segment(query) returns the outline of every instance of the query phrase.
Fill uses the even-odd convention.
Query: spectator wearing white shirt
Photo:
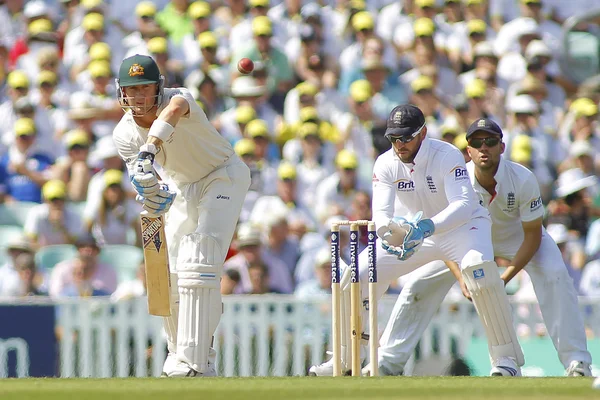
[[[300,219],[304,221],[308,229],[314,229],[316,220],[313,213],[312,209],[305,206],[301,201],[301,197],[298,192],[298,180],[297,171],[294,165],[288,162],[282,161],[279,165],[277,169],[276,194],[262,196],[257,199],[255,204],[249,217],[250,222],[258,225],[262,224],[265,215],[270,214],[278,214],[287,215],[289,219]]]
[[[373,91],[369,82],[365,80],[357,80],[350,85],[350,97],[348,101],[349,108],[348,112],[342,113],[332,118],[336,126],[340,133],[340,143],[343,143],[343,148],[354,152],[364,165],[369,165],[374,161],[375,153],[371,131],[372,126],[378,122],[382,121],[384,117],[376,114],[372,104],[373,95]]]
[[[392,41],[395,29],[403,23],[410,21],[410,13],[406,12],[406,4],[410,5],[411,1],[397,0],[382,8],[377,18],[377,22],[375,25],[375,30],[376,34],[388,42]]]
[[[331,294],[331,251],[328,246],[319,249],[314,258],[313,271],[312,277],[298,284],[293,294],[298,298],[304,300],[312,300],[319,297],[324,297]]]
[[[99,257],[100,249],[94,239],[89,235],[84,235],[76,241],[77,255],[72,259],[66,260],[57,264],[52,270],[49,282],[49,294],[52,297],[73,296],[111,295],[117,287],[117,275],[112,266],[100,262]]]
[[[264,264],[267,269],[269,278],[268,283],[269,288],[273,289],[281,293],[293,293],[293,283],[292,278],[286,266],[282,261],[271,257],[264,251],[262,233],[258,226],[250,223],[244,223],[239,226],[237,232],[237,237],[234,242],[239,253],[224,262],[224,271],[233,270],[237,270],[240,275],[240,282],[235,289],[235,293],[239,294],[244,293],[248,293],[252,291],[252,286],[251,275],[249,269],[252,265],[260,264]]]
[[[370,182],[366,182],[359,178],[358,174],[359,164],[359,160],[356,154],[347,150],[341,150],[336,157],[336,172],[321,182],[317,188],[317,194],[315,204],[315,208],[319,221],[325,222],[329,217],[337,215],[343,215],[351,208],[351,204],[355,194],[358,191],[365,191],[370,193]]]
[[[35,248],[49,245],[66,244],[73,244],[81,234],[82,226],[81,220],[77,214],[66,207],[67,193],[67,189],[65,183],[59,180],[49,180],[42,188],[42,194],[44,199],[44,203],[36,206],[31,210],[27,217],[24,227],[24,233],[28,236]]]
[[[270,104],[266,101],[268,94],[267,88],[263,85],[260,85],[254,77],[250,76],[241,76],[234,79],[231,86],[231,94],[237,105],[225,111],[218,117],[216,125],[223,136],[233,143],[241,137],[239,127],[237,120],[237,110],[239,106],[244,105],[249,106],[255,110],[257,117],[265,121],[269,128],[270,133],[275,132],[275,128],[280,117]]]
[[[310,208],[314,207],[318,185],[333,171],[333,166],[330,161],[334,158],[335,150],[331,144],[324,141],[321,136],[319,124],[313,122],[307,122],[296,125],[293,129],[298,137],[286,142],[283,151],[285,159],[295,164],[298,174],[298,190],[303,204]]]
[[[141,245],[141,239],[139,225],[139,220],[140,206],[133,200],[127,198],[127,195],[122,185],[123,177],[123,171],[113,169],[107,171],[103,174],[104,186],[101,201],[90,206],[86,206],[83,217],[84,221],[84,229],[93,235],[95,239],[100,246],[117,244],[128,244],[128,233],[130,230],[136,233],[136,245]]]
[[[22,39],[22,43],[26,48],[27,52],[18,56],[16,63],[16,68],[25,71],[31,80],[35,79],[39,71],[38,66],[36,61],[40,52],[46,48],[58,50],[57,37],[53,29],[53,24],[51,20],[44,18],[40,19],[36,19],[29,23],[26,35]]]
[[[112,70],[118,70],[123,54],[121,45],[122,37],[118,31],[113,26],[106,22],[103,15],[97,12],[87,13],[83,19],[81,25],[69,32],[65,38],[63,62],[68,69],[71,77],[75,77],[78,73],[86,68],[89,61],[88,57],[81,57],[82,54],[88,54],[89,47],[95,43],[100,42],[104,42],[110,45],[112,52]]]
[[[58,88],[59,82],[59,78],[55,72],[47,70],[41,70],[37,77],[37,93],[31,95],[32,101],[38,109],[46,111],[54,129],[54,138],[61,137],[67,129],[69,123],[66,111],[64,107],[64,101],[70,94],[62,88]]]
[[[447,41],[446,46],[448,53],[448,57],[456,73],[459,74],[470,70],[474,67],[475,61],[475,48],[477,44],[494,38],[494,33],[492,29],[488,27],[485,21],[478,19],[472,19],[465,24],[465,29],[454,33]]]
[[[11,49],[20,35],[25,29],[26,25],[22,18],[22,14],[24,3],[24,1],[7,1],[9,2],[4,2],[2,7],[0,7],[0,37],[2,37],[5,44]]]
[[[85,201],[87,194],[89,183],[92,176],[92,171],[87,162],[89,154],[90,143],[91,143],[88,133],[80,130],[71,130],[65,134],[64,141],[64,146],[66,149],[66,155],[57,159],[55,163],[52,167],[52,177],[63,181],[67,186],[68,199],[75,202]]]
[[[33,255],[34,252],[29,241],[26,236],[20,235],[10,239],[5,250],[8,255],[4,264],[0,268],[0,297],[18,296],[22,292],[23,286],[19,275],[19,271],[15,268],[16,263],[15,262],[20,255],[25,254]]]

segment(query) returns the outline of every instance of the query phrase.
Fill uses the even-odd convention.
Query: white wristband
[[[167,141],[173,132],[174,132],[175,128],[167,122],[159,119],[158,119],[153,122],[148,134],[149,136],[153,136],[158,138],[163,141]]]

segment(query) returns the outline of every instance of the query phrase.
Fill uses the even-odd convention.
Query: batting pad
[[[212,338],[220,320],[222,312],[220,285],[224,256],[217,241],[209,235],[197,233],[182,236],[179,248],[177,263],[178,282],[180,299],[179,312],[179,327],[177,345],[177,359],[186,363],[192,368],[201,373],[206,372]]]
[[[177,274],[170,273],[170,279],[171,283],[170,292],[170,305],[171,315],[167,317],[163,317],[163,324],[167,337],[167,344],[169,353],[176,354],[177,350],[178,314],[179,316],[179,293],[177,283]]]
[[[462,270],[462,275],[484,328],[487,336],[492,360],[496,360],[500,357],[512,357],[520,367],[524,364],[524,356],[516,335],[512,320],[511,308],[502,281],[499,276],[497,264],[491,260],[482,263],[469,266]]]

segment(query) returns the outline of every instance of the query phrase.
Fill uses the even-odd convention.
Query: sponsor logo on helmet
[[[132,77],[135,76],[143,76],[144,74],[144,68],[140,65],[136,63],[136,64],[131,65],[130,69],[129,67],[128,75]]]

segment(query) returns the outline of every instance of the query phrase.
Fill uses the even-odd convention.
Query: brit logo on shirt
[[[433,193],[437,193],[437,189],[434,183],[431,175],[427,175],[429,176],[426,176],[426,179],[429,190]]]

